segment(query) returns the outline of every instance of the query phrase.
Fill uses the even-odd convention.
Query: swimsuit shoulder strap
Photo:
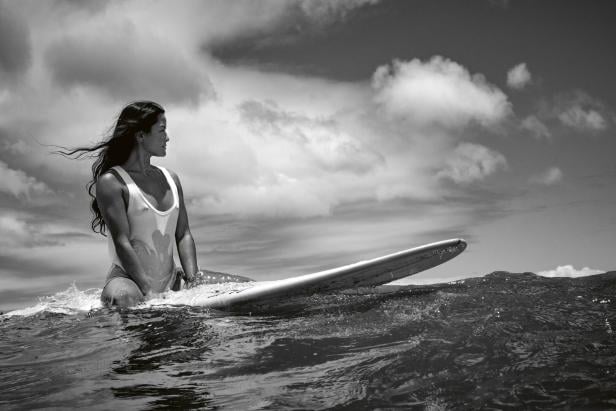
[[[113,170],[120,176],[123,181],[127,186],[132,185],[136,185],[136,184],[132,178],[121,166],[118,165],[111,168]]]
[[[171,173],[165,168],[158,166],[154,166],[161,170],[165,177],[167,181],[170,188],[171,188],[174,199],[174,207],[179,206],[179,195],[177,186],[175,183],[175,181],[171,175]]]

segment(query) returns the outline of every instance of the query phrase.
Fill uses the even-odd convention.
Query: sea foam
[[[50,296],[39,297],[39,302],[32,306],[7,312],[3,316],[31,316],[43,312],[47,312],[72,315],[102,308],[100,298],[102,288],[93,288],[81,290],[73,283],[69,288]],[[206,284],[176,292],[172,291],[156,294],[152,298],[132,308],[139,310],[153,307],[176,306],[204,306],[208,298],[221,294],[240,291],[256,284],[262,284],[266,282],[246,282],[242,283],[230,282],[217,284]]]

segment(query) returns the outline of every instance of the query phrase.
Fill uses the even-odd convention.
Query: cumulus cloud
[[[307,116],[283,110],[274,103],[264,103],[256,101],[246,101],[239,106],[241,117],[249,126],[251,130],[263,138],[273,142],[287,154],[283,158],[289,162],[286,168],[295,168],[297,157],[310,157],[310,163],[303,165],[308,173],[314,173],[316,168],[331,172],[344,171],[361,174],[368,172],[374,167],[383,162],[383,158],[375,151],[366,147],[358,140],[345,133],[333,118],[311,118]],[[273,155],[268,158],[277,158]]]
[[[581,130],[601,130],[605,129],[607,125],[605,120],[600,113],[593,109],[585,109],[578,105],[574,105],[559,113],[558,117],[561,122],[566,125]]]
[[[537,274],[544,277],[580,277],[594,275],[603,273],[606,271],[602,270],[592,269],[588,267],[585,267],[579,270],[575,269],[572,265],[565,265],[563,266],[558,266],[556,269],[538,272]]]
[[[177,121],[181,138],[176,146],[172,136],[170,160],[181,169],[187,192],[191,193],[196,211],[204,210],[209,214],[231,214],[243,216],[290,217],[303,217],[329,215],[333,207],[343,201],[366,195],[365,188],[349,189],[366,178],[374,178],[372,171],[384,163],[380,153],[369,147],[330,117],[315,117],[305,112],[285,110],[272,101],[249,100],[234,106],[211,106],[195,115],[189,115],[185,121],[169,113],[169,126],[172,131]],[[188,121],[193,125],[183,130]]]
[[[557,167],[551,167],[543,172],[535,176],[531,177],[530,182],[535,184],[544,185],[553,185],[560,182],[563,178],[563,174],[561,170]]]
[[[30,65],[31,61],[31,54],[30,33],[26,23],[22,17],[10,9],[6,3],[0,1],[0,79],[2,79],[2,73],[8,74],[12,77],[22,74]]]
[[[562,124],[580,131],[600,131],[607,128],[608,124],[604,114],[607,111],[602,103],[582,91],[574,92],[557,96],[554,110],[554,114]]]
[[[51,193],[51,191],[47,185],[28,175],[22,171],[9,168],[7,164],[0,160],[0,192],[8,193],[18,198],[30,199],[33,194],[40,194]]]
[[[508,168],[506,159],[501,153],[478,144],[468,143],[461,143],[456,148],[452,155],[448,159],[445,168],[438,173],[439,177],[449,179],[460,184],[466,184],[485,179],[488,176],[499,170]]]
[[[434,202],[446,190],[434,173],[435,169],[447,169],[439,176],[466,182],[484,178],[507,164],[502,154],[478,145],[463,146],[451,154],[453,143],[465,133],[435,124],[413,124],[373,108],[369,101],[379,91],[361,84],[347,84],[314,78],[250,70],[234,67],[213,68],[211,73],[216,82],[219,99],[194,111],[176,109],[168,114],[171,137],[168,165],[180,172],[192,205],[191,212],[201,215],[229,214],[238,216],[305,217],[330,215],[337,207],[359,201],[388,201],[394,199],[411,199]]]
[[[204,2],[187,0],[182,7],[171,7],[159,1],[144,9],[140,2],[129,1],[121,4],[102,2],[92,8],[66,1],[22,6],[33,21],[39,67],[35,74],[51,69],[51,79],[73,93],[64,93],[44,78],[31,77],[41,95],[16,105],[11,100],[0,108],[7,110],[10,128],[40,142],[70,146],[88,144],[108,126],[122,103],[135,96],[159,99],[167,107],[170,135],[169,154],[163,163],[180,174],[188,200],[198,215],[219,214],[298,217],[329,215],[339,205],[362,201],[387,201],[393,199],[436,199],[442,192],[433,170],[441,168],[460,133],[441,129],[441,125],[458,126],[473,122],[492,126],[511,112],[506,96],[478,74],[472,75],[459,64],[438,56],[428,61],[397,62],[370,87],[363,83],[347,83],[221,64],[199,53],[199,46],[215,38],[231,39],[254,31],[267,32],[299,23],[322,27],[344,19],[355,10],[376,3],[366,0],[331,2],[322,1]],[[75,181],[86,182],[89,177],[88,165],[34,156],[20,136],[12,136],[14,142],[4,150],[22,157],[27,170],[51,170],[48,184],[76,187]],[[392,120],[388,109],[377,113],[370,101],[382,96],[382,104],[397,111],[401,102],[420,112],[417,128],[406,114]],[[204,102],[199,96],[212,91],[207,79],[215,83],[217,99]],[[30,106],[28,113],[15,111],[18,106]],[[80,113],[67,122],[66,113]],[[398,84],[410,87],[399,94]],[[57,21],[53,24],[46,21],[49,14]],[[31,113],[44,113],[43,118],[34,118]],[[434,94],[429,86],[438,86]]]
[[[548,127],[537,117],[532,115],[523,119],[521,123],[521,127],[522,129],[530,132],[532,136],[540,140],[543,139],[551,140],[552,135]]]
[[[425,63],[416,58],[408,62],[395,61],[390,65],[380,66],[373,75],[372,84],[375,91],[375,100],[387,113],[397,118],[402,118],[418,125],[438,124],[450,127],[459,127],[475,121],[483,125],[491,125],[500,121],[511,112],[511,106],[505,94],[495,86],[488,83],[481,74],[471,75],[466,68],[457,63],[442,57],[436,56]]]
[[[526,63],[520,63],[509,70],[507,74],[507,84],[511,89],[521,90],[531,82],[531,74],[527,67]]]
[[[127,22],[113,24],[106,22],[104,27],[91,27],[88,32],[81,32],[59,39],[48,48],[45,57],[52,74],[59,84],[69,87],[84,85],[93,87],[121,100],[131,101],[138,95],[154,100],[181,103],[186,102],[195,104],[203,97],[208,97],[213,94],[212,86],[206,74],[193,65],[185,55],[162,37],[152,35],[147,39],[140,37],[139,33],[131,23]],[[101,31],[107,31],[106,36],[99,36]]]
[[[281,266],[280,250],[291,256],[305,256],[308,249],[317,250],[322,258],[336,246],[336,255],[361,249],[374,251],[374,243],[407,245],[410,237],[416,242],[463,228],[478,208],[441,201],[453,188],[434,173],[444,169],[440,177],[459,182],[475,182],[506,166],[505,156],[482,146],[466,143],[454,150],[457,141],[470,137],[465,124],[496,125],[508,116],[512,108],[504,93],[478,74],[472,74],[460,64],[438,56],[427,61],[398,62],[378,69],[371,82],[345,82],[238,65],[226,65],[208,55],[201,46],[252,33],[274,33],[282,28],[305,34],[305,28],[333,24],[371,1],[326,2],[302,1],[183,1],[181,7],[172,7],[166,2],[150,2],[146,8],[141,1],[109,2],[104,8],[67,10],[72,1],[59,2],[13,2],[26,9],[32,36],[34,69],[27,74],[28,88],[0,100],[0,127],[9,131],[10,144],[4,144],[3,160],[13,155],[27,177],[38,176],[59,193],[62,187],[73,187],[71,201],[51,211],[87,228],[87,199],[82,186],[89,180],[89,163],[50,158],[45,152],[34,152],[32,141],[69,146],[89,144],[104,132],[127,99],[160,98],[167,111],[170,140],[167,158],[152,160],[177,172],[182,181],[193,228],[215,247],[225,235],[232,251],[218,254],[222,266],[229,263],[242,232],[229,234],[230,226],[256,227],[251,238],[260,248],[249,255],[251,267],[261,257],[262,271]],[[59,238],[26,217],[3,223],[22,243]],[[200,96],[211,91],[204,80],[210,79],[215,87],[216,98],[205,101]],[[324,246],[322,232],[327,229],[341,233]],[[46,249],[35,254],[53,259],[58,257]],[[87,255],[106,262],[104,251]],[[284,218],[284,225],[263,217]],[[209,222],[222,221],[213,233]],[[309,231],[310,240],[297,247]],[[293,226],[298,229],[290,233],[284,231]],[[384,225],[383,214],[391,218]],[[120,63],[117,56],[128,57]]]

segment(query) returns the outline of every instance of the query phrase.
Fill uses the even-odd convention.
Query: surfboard
[[[224,310],[233,310],[253,304],[262,304],[276,300],[286,299],[291,297],[363,287],[374,287],[421,272],[439,265],[455,257],[465,250],[467,243],[461,239],[451,239],[405,250],[368,260],[340,267],[314,273],[290,278],[260,283],[248,288],[216,295],[205,300],[202,306]]]

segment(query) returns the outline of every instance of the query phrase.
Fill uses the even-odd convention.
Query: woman
[[[110,234],[108,245],[112,263],[101,297],[106,305],[131,306],[142,301],[151,294],[170,290],[179,290],[182,276],[187,283],[193,282],[198,272],[195,244],[189,228],[182,188],[177,175],[163,168],[150,164],[151,157],[165,157],[169,138],[166,131],[166,120],[164,108],[153,102],[141,101],[129,104],[120,113],[110,138],[93,147],[76,149],[64,154],[81,156],[87,153],[97,152],[97,159],[92,167],[93,177],[88,186],[88,191],[93,198],[91,205],[94,215],[91,229],[104,235],[107,228]],[[183,273],[176,270],[173,257],[173,238],[176,242]]]

